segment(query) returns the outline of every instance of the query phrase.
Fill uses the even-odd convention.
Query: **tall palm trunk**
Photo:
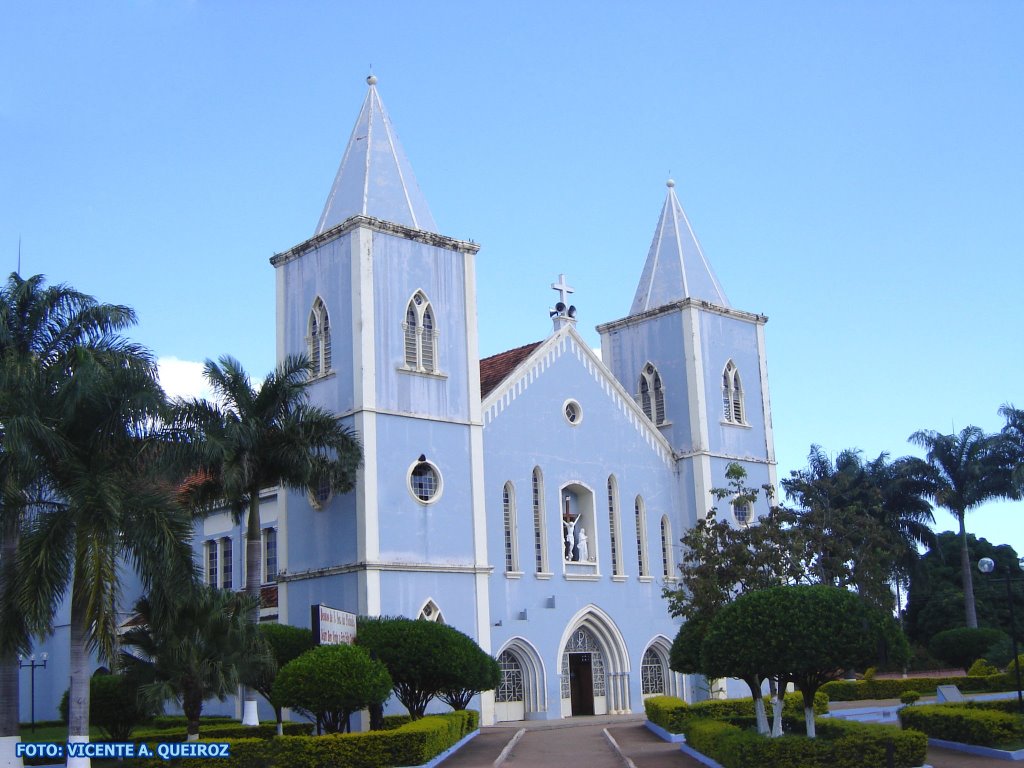
[[[81,586],[82,576],[76,569],[72,589],[69,631],[70,661],[70,681],[68,735],[68,742],[89,742],[90,683],[86,599]],[[67,768],[91,768],[91,761],[89,757],[69,758],[67,760]]]
[[[961,563],[966,625],[970,628],[977,628],[977,622],[972,573],[967,535],[965,527],[965,510],[956,510],[959,523],[961,546]]]
[[[250,489],[249,498],[249,508],[246,535],[246,594],[254,598],[255,602],[252,612],[252,621],[258,625],[259,620],[261,584],[261,547],[260,488]],[[258,725],[256,693],[249,685],[243,685],[243,725]]]
[[[13,643],[3,642],[0,646],[4,650],[0,652],[0,740],[6,740],[12,737],[20,737],[19,720],[19,669],[17,655]],[[0,533],[0,564],[9,567],[15,560],[18,540],[17,529],[12,520]],[[5,589],[8,582],[9,573],[0,574],[0,590]],[[8,596],[0,593],[0,605],[4,605]],[[0,760],[0,766],[7,765],[6,760]]]

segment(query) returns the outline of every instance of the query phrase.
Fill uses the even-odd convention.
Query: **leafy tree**
[[[124,635],[123,644],[127,650],[122,656],[124,666],[148,682],[141,690],[150,702],[177,701],[186,716],[188,739],[197,741],[203,702],[214,697],[223,700],[236,689],[243,678],[255,676],[260,668],[272,662],[256,626],[251,620],[253,600],[247,595],[198,586],[193,593],[175,605],[159,609],[145,597],[134,606],[140,622]]]
[[[134,323],[135,316],[130,308],[104,304],[65,285],[46,286],[42,274],[25,279],[13,272],[0,288],[0,738],[19,735],[19,671],[16,659],[18,652],[26,652],[30,630],[26,613],[16,601],[16,586],[19,582],[16,555],[24,513],[40,495],[42,471],[41,456],[61,457],[64,447],[52,426],[58,415],[54,410],[53,390],[73,372],[77,356],[84,353],[101,354],[117,350],[121,342],[116,334]]]
[[[758,611],[750,608],[751,602],[739,599],[718,612],[707,628],[702,639],[696,669],[709,678],[735,677],[748,685],[753,700],[758,732],[767,735],[769,731],[762,693],[762,685],[775,660],[764,658],[765,646],[761,639],[763,628],[759,623],[763,618]],[[784,683],[780,688],[785,689]]]
[[[325,645],[307,651],[284,666],[279,672],[273,686],[273,700],[313,717],[329,733],[336,733],[346,728],[351,713],[385,701],[391,693],[392,681],[384,664],[372,658],[364,648],[353,645]]]
[[[853,588],[881,608],[891,609],[893,604],[892,584],[900,585],[915,559],[918,545],[933,540],[928,523],[933,521],[930,506],[923,496],[932,489],[928,469],[919,459],[903,458],[890,462],[886,453],[866,462],[859,451],[852,449],[841,451],[833,460],[818,445],[812,445],[806,469],[795,471],[781,483],[788,496],[798,504],[799,524],[808,547],[806,556],[819,583]]]
[[[961,627],[943,631],[935,635],[929,643],[929,652],[952,666],[968,670],[978,659],[985,658],[992,648],[1005,642],[1007,637],[1004,632],[991,628],[971,628]]]
[[[956,532],[948,531],[937,534],[935,543],[919,560],[912,571],[904,622],[908,636],[917,643],[927,645],[932,636],[943,630],[964,626],[962,574],[960,563],[961,540]],[[997,628],[1010,633],[1009,608],[1001,584],[982,578],[976,586],[976,614],[980,626]],[[975,565],[986,556],[996,562],[998,571],[1002,573],[1004,568],[1016,569],[1018,560],[1017,552],[1009,545],[994,545],[985,539],[967,534],[969,561]],[[1017,617],[1024,616],[1024,591],[1013,590],[1014,607]]]
[[[737,651],[750,650],[763,674],[795,682],[803,695],[807,736],[815,737],[813,697],[822,684],[838,677],[843,669],[867,665],[874,659],[880,639],[879,630],[887,619],[861,597],[844,589],[822,585],[799,585],[772,588],[741,595],[727,612],[723,611],[716,617],[702,646],[702,656],[705,652],[717,654],[713,658],[722,664],[714,672],[730,674],[729,667],[747,675],[752,662]],[[719,620],[733,629],[744,627],[760,627],[760,635],[750,636],[731,635],[728,626],[714,627]],[[712,646],[713,642],[732,643],[738,653],[730,654]],[[751,639],[760,640],[759,648],[750,643]]]
[[[259,631],[272,657],[273,663],[265,666],[251,682],[252,687],[267,699],[274,708],[278,726],[278,736],[283,733],[282,707],[272,696],[273,685],[279,671],[290,662],[315,647],[313,632],[309,629],[280,624],[259,624]]]
[[[354,433],[326,410],[309,404],[310,364],[305,357],[289,357],[256,388],[238,361],[225,355],[218,363],[208,360],[203,371],[218,403],[196,400],[179,403],[178,424],[190,438],[189,446],[198,453],[197,462],[203,469],[195,475],[202,481],[192,484],[193,502],[211,504],[227,503],[237,520],[246,516],[246,592],[257,599],[260,593],[261,551],[260,490],[277,485],[315,491],[322,482],[338,493],[351,491],[363,453]],[[245,697],[248,706],[256,707],[247,686]],[[254,619],[258,611],[258,602],[253,607]]]
[[[387,617],[358,617],[356,644],[365,648],[373,658],[383,662],[392,678],[395,695],[406,708],[413,719],[422,718],[431,699],[443,693],[465,688],[465,680],[460,680],[455,654],[462,645],[464,636],[452,627],[429,621]]]
[[[963,586],[965,619],[968,628],[978,627],[972,572],[965,522],[967,512],[994,498],[1013,496],[1015,492],[1012,474],[1006,463],[1005,443],[1001,437],[987,434],[977,427],[968,426],[955,435],[944,435],[932,430],[922,430],[914,433],[908,438],[911,442],[927,449],[926,459],[933,469],[934,488],[931,494],[937,504],[949,510],[958,519],[961,544],[961,582]]]
[[[501,678],[500,668],[495,659],[481,649],[472,638],[448,626],[450,639],[446,652],[450,667],[450,678],[439,691],[438,697],[455,710],[465,710],[474,696],[481,691],[493,690],[500,684]]]

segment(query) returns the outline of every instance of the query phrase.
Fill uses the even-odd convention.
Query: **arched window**
[[[637,399],[643,411],[648,418],[657,425],[665,423],[665,411],[664,392],[661,377],[655,366],[651,363],[647,363],[644,367],[639,378],[639,392]]]
[[[308,321],[308,333],[307,338],[308,354],[311,364],[312,376],[323,376],[331,370],[331,340],[329,315],[322,300],[318,297],[314,302]]]
[[[643,655],[641,665],[641,691],[643,696],[652,695],[662,695],[666,693],[665,682],[666,675],[664,661],[654,648],[648,648]]]
[[[661,538],[663,569],[663,576],[667,579],[672,579],[673,575],[674,565],[672,557],[672,535],[670,522],[667,515],[662,517],[661,522]]]
[[[731,359],[727,364],[723,373],[722,394],[723,402],[724,420],[729,423],[738,424],[745,424],[742,386],[738,370]]]
[[[443,615],[436,603],[432,600],[428,600],[421,609],[418,616],[419,620],[435,622],[441,624],[446,624]]]
[[[507,573],[513,573],[518,571],[516,532],[516,517],[514,488],[511,482],[507,482],[503,488],[503,515],[504,537],[505,569]]]
[[[647,555],[646,534],[646,515],[644,503],[641,496],[637,496],[635,500],[635,511],[636,541],[638,558],[639,574],[640,578],[649,576],[649,568]]]
[[[408,303],[403,324],[405,365],[406,369],[430,373],[436,372],[436,342],[437,336],[436,319],[431,305],[423,291],[417,291]]]
[[[618,495],[617,482],[613,474],[608,479],[607,485],[609,520],[610,544],[613,576],[623,575],[621,550],[619,544],[619,535],[620,527],[618,505]]]
[[[532,476],[532,496],[533,508],[535,556],[537,573],[548,573],[548,564],[546,546],[546,528],[544,514],[544,493],[542,472],[539,467],[535,467]]]
[[[501,673],[501,681],[495,692],[495,699],[496,703],[511,702],[521,702],[524,698],[522,666],[516,656],[508,651],[504,651],[499,656],[497,660]]]

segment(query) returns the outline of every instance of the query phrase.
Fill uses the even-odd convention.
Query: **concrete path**
[[[664,742],[655,736],[643,726],[643,716],[626,716],[594,717],[557,721],[530,721],[481,729],[481,734],[457,753],[443,762],[440,768],[520,768],[568,768],[575,765],[589,768],[703,768],[700,764],[682,754],[678,746]],[[612,739],[605,736],[606,728]]]

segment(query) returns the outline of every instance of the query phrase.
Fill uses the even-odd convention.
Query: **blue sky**
[[[274,277],[268,258],[311,236],[362,100],[370,67],[442,233],[477,240],[481,356],[539,339],[549,332],[550,283],[563,271],[574,288],[582,332],[597,347],[595,325],[627,314],[671,173],[680,199],[733,306],[768,315],[767,338],[779,476],[803,465],[810,444],[902,455],[916,451],[905,440],[916,429],[958,430],[967,424],[998,430],[1000,403],[1024,404],[1020,298],[1024,233],[1024,2],[773,2],[357,3],[150,2],[7,3],[0,38],[0,265],[14,270],[21,237],[23,274],[39,273],[139,311],[137,338],[161,357],[196,362],[230,352],[260,376],[274,365]],[[971,514],[968,529],[1024,552],[1024,504],[992,504]]]

